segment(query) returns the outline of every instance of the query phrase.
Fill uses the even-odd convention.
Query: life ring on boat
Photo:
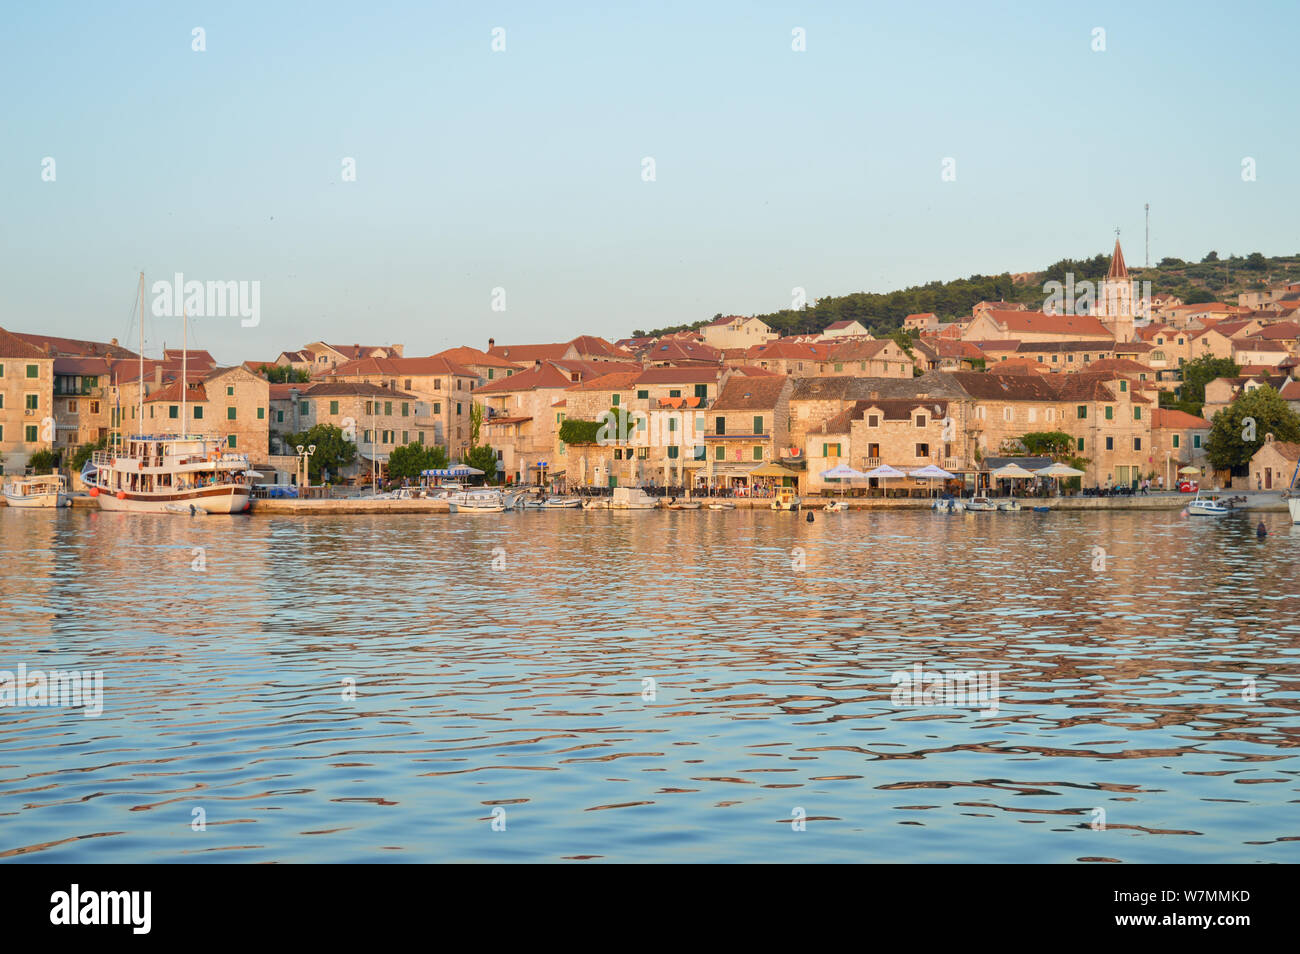
[[[123,491],[118,491],[116,495],[118,500],[124,500],[126,497],[126,493]]]

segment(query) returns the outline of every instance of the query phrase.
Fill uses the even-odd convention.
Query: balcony
[[[864,464],[867,469],[873,469],[880,466],[882,462],[880,457],[868,457],[864,459]]]

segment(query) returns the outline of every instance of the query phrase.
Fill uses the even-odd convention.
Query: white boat
[[[776,489],[776,495],[770,506],[773,511],[798,511],[801,505],[801,501],[794,489],[789,487],[782,487]]]
[[[19,508],[54,508],[70,506],[71,502],[67,492],[66,478],[59,474],[49,474],[16,479],[4,485],[3,492],[4,500],[8,506]]]
[[[231,514],[249,510],[252,487],[247,456],[227,451],[221,438],[148,436],[127,438],[118,450],[96,451],[93,457],[95,468],[90,494],[104,511],[169,513],[171,505],[192,505],[212,514]]]
[[[1188,503],[1186,511],[1189,516],[1195,515],[1206,516],[1222,516],[1233,512],[1233,508],[1220,501],[1217,497],[1209,495],[1203,497],[1202,492],[1198,490],[1193,500]]]
[[[1287,503],[1291,520],[1293,524],[1300,524],[1300,498],[1293,497],[1287,499]]]
[[[951,496],[946,496],[935,499],[932,507],[935,511],[949,513],[956,513],[961,512],[966,509],[965,503],[959,498]]]
[[[997,509],[996,505],[987,497],[983,496],[975,496],[965,503],[965,508],[968,511],[983,512],[991,512]]]
[[[448,502],[452,513],[499,513],[505,511],[505,500],[503,495],[500,491],[489,489],[479,489],[459,492],[445,497]]]
[[[524,501],[522,505],[524,509],[537,510],[550,510],[579,508],[583,505],[579,497],[549,497]]]
[[[90,476],[90,496],[96,499],[102,511],[170,513],[175,505],[200,507],[207,513],[231,514],[249,510],[253,479],[259,475],[250,469],[247,455],[230,452],[224,439],[214,437],[181,435],[146,436],[142,434],[115,442],[112,450],[96,451],[82,477]],[[187,422],[187,393],[188,322],[183,309],[183,327],[179,422]],[[139,376],[144,379],[144,273],[139,274],[140,329]],[[144,422],[144,387],[139,388],[138,421]]]
[[[1019,502],[1013,498],[997,502],[997,511],[1006,512],[1020,512],[1022,508]]]
[[[680,499],[673,499],[666,505],[668,510],[698,510],[702,508],[702,503],[696,500]]]
[[[655,509],[658,505],[656,498],[652,497],[639,487],[614,487],[613,495],[608,504],[609,509],[620,510],[644,510]]]
[[[715,511],[736,510],[736,504],[726,501],[721,501],[708,504],[708,509]]]
[[[822,509],[825,512],[845,512],[850,509],[847,503],[843,501],[828,501]]]

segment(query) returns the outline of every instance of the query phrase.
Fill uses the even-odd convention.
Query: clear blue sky
[[[1130,264],[1142,262],[1142,202],[1152,203],[1151,257],[1300,252],[1300,128],[1294,106],[1300,3],[651,3],[633,12],[595,4],[264,3],[8,4],[0,37],[0,70],[5,98],[0,151],[1,327],[102,339],[128,335],[136,277],[261,281],[261,325],[213,319],[195,322],[192,339],[224,361],[265,358],[312,340],[406,344],[410,355],[463,343],[562,340],[583,332],[618,338],[636,329],[788,307],[795,285],[816,297],[985,273],[1026,270],[1107,249],[1120,226]],[[148,319],[149,349],[179,341],[177,324]],[[342,158],[356,158],[357,182],[341,182]],[[956,158],[956,182],[940,181],[942,158]],[[492,28],[506,28],[506,52],[491,52]],[[806,29],[807,52],[791,51],[792,28]],[[1257,160],[1257,182],[1241,181],[1244,156]],[[506,312],[491,311],[492,289],[506,288]],[[1093,27],[1106,29],[1106,52],[1091,51]],[[206,30],[206,52],[191,51],[193,27]],[[57,180],[42,182],[41,160],[55,158]],[[655,158],[657,181],[642,181],[644,156]]]

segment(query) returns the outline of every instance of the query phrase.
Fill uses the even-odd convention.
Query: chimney
[[[112,338],[109,343],[114,347],[119,347],[119,342],[117,338]]]
[[[872,401],[879,400],[879,391],[871,391],[869,397]]]
[[[488,341],[488,346],[489,352],[495,345],[495,339],[491,336]]]

